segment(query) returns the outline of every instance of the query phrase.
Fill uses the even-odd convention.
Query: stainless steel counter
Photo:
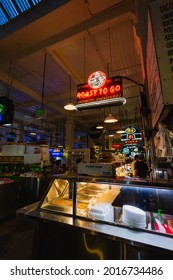
[[[69,216],[51,213],[43,211],[37,211],[38,202],[18,210],[17,213],[21,215],[25,215],[31,218],[32,217],[35,221],[40,222],[47,222],[48,224],[51,222],[56,224],[57,228],[61,227],[61,228],[65,227],[69,232],[70,237],[70,230],[74,229],[94,236],[104,237],[102,238],[122,243],[123,247],[127,245],[134,246],[140,250],[141,249],[143,250],[148,249],[152,251],[156,249],[156,254],[160,254],[160,255],[164,252],[173,258],[173,240],[172,236],[167,236],[150,232],[147,232],[128,228],[121,226],[115,226],[97,222],[87,220],[78,218],[73,218]]]

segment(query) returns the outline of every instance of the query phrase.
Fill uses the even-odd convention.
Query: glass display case
[[[169,236],[173,236],[173,189],[169,185],[150,182],[126,181],[119,181],[112,179],[91,178],[85,177],[67,177],[63,176],[54,179],[49,186],[45,194],[40,202],[37,210],[49,213],[58,214],[75,217],[83,220],[99,222],[113,226],[123,227],[158,234]]]

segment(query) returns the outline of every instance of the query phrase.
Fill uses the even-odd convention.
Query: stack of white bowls
[[[113,206],[108,203],[101,202],[91,208],[88,214],[88,217],[93,219],[106,221],[111,222],[115,221],[114,220],[114,215]]]
[[[122,211],[122,222],[131,227],[144,228],[146,228],[146,212],[142,210],[139,208],[129,205],[124,205]]]

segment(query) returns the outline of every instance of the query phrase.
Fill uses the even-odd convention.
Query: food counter
[[[37,224],[33,248],[33,258],[40,259],[172,259],[173,255],[173,190],[169,184],[163,183],[134,180],[121,180],[78,176],[78,177],[62,176],[57,177],[52,180],[40,202],[29,206],[19,210],[18,213],[32,217]]]

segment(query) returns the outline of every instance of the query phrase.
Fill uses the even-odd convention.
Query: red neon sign
[[[101,87],[104,86],[104,85],[106,81],[106,76],[104,72],[100,71],[95,71],[97,72],[93,72],[88,78],[88,84],[92,89],[96,89]]]
[[[138,143],[138,140],[127,140],[123,143],[128,144],[133,144]]]
[[[98,88],[91,88],[88,83],[84,84],[78,85],[77,90],[77,102],[78,104],[83,103],[93,102],[95,101],[109,99],[119,97],[123,96],[122,95],[122,83],[120,78],[118,77],[112,77],[114,78],[110,78],[105,81],[104,85]]]
[[[120,149],[121,148],[121,144],[112,144],[112,148],[116,149]]]

